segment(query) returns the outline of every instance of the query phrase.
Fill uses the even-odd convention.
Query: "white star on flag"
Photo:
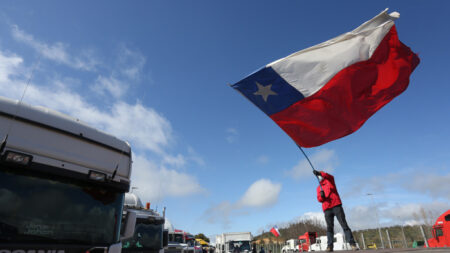
[[[272,95],[276,95],[278,94],[271,90],[272,83],[266,86],[264,86],[257,82],[255,82],[258,88],[258,91],[255,92],[254,95],[261,95],[264,101],[267,102],[268,96]]]

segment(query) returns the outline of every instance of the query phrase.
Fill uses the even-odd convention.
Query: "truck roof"
[[[119,152],[123,152],[129,154],[131,150],[130,146],[128,143],[100,130],[96,129],[77,119],[60,112],[40,106],[34,106],[21,102],[20,105],[18,100],[12,100],[4,97],[0,97],[0,114],[14,116],[18,119],[26,120],[30,122],[37,123],[65,132],[79,136],[85,139],[99,143],[118,150]]]
[[[247,240],[251,241],[253,238],[251,234],[251,232],[230,232],[228,233],[224,233],[219,236],[222,236],[225,242],[226,241],[230,241],[237,240],[235,241],[242,240]]]
[[[152,210],[142,209],[136,209],[130,208],[136,213],[136,217],[139,218],[147,218],[151,217],[156,220],[164,221],[164,217],[163,217],[158,213]]]
[[[140,199],[136,194],[132,193],[126,193],[125,196],[124,202],[124,206],[128,206],[127,207],[140,209],[144,208],[144,205],[143,205],[141,200]]]
[[[144,205],[143,205],[141,200],[137,194],[133,193],[125,193],[124,205],[125,209],[133,209],[135,213],[136,213],[138,218],[153,217],[160,220],[164,220],[164,219],[159,213],[154,210],[150,209],[145,209]]]
[[[446,222],[450,221],[450,209],[448,210],[439,216],[436,220],[435,226],[436,225],[442,225]]]
[[[0,97],[0,139],[8,134],[5,150],[11,150],[33,155],[33,162],[83,174],[87,174],[92,170],[104,173],[110,177],[115,173],[114,181],[129,184],[131,171],[131,149],[128,143],[113,136],[89,126],[79,120],[64,114],[44,107],[27,105],[18,101]]]
[[[171,222],[166,218],[165,220],[164,229],[168,230],[170,232],[168,233],[172,233],[174,232],[174,228]]]

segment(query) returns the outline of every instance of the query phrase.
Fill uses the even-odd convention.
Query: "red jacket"
[[[320,183],[324,192],[325,198],[321,198],[320,191],[321,191],[320,187],[317,187],[317,197],[318,201],[322,203],[322,207],[323,211],[334,207],[338,205],[342,204],[341,200],[338,193],[334,180],[333,176],[324,172],[321,172],[321,177],[322,175],[323,179]]]

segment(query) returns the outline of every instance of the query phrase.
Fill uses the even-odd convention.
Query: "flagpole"
[[[304,151],[300,145],[297,145],[298,147],[301,151],[309,163],[313,171],[313,173],[315,169],[309,158]],[[314,174],[316,177],[318,181],[320,189],[323,191],[321,184],[320,186],[320,181],[317,175]]]

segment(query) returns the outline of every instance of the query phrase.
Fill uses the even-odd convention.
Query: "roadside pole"
[[[429,248],[429,247],[426,236],[425,235],[422,225],[420,225],[420,229],[423,237],[424,238],[424,242],[427,248]]]
[[[378,213],[376,206],[374,206],[375,212],[378,228],[379,235],[381,243],[381,248],[384,249],[385,249],[384,242],[382,236],[379,220]],[[373,204],[374,204],[373,195],[375,194],[371,193],[367,193],[367,195],[371,197],[372,203]]]
[[[389,232],[387,228],[386,230],[387,238],[388,240],[390,249],[394,248],[392,246],[392,244],[390,238]]]
[[[364,240],[364,235],[361,231],[361,237],[363,245],[363,249],[366,249],[365,238]]]
[[[404,248],[407,248],[407,244],[405,235],[403,225],[401,225],[402,234],[403,238]]]

